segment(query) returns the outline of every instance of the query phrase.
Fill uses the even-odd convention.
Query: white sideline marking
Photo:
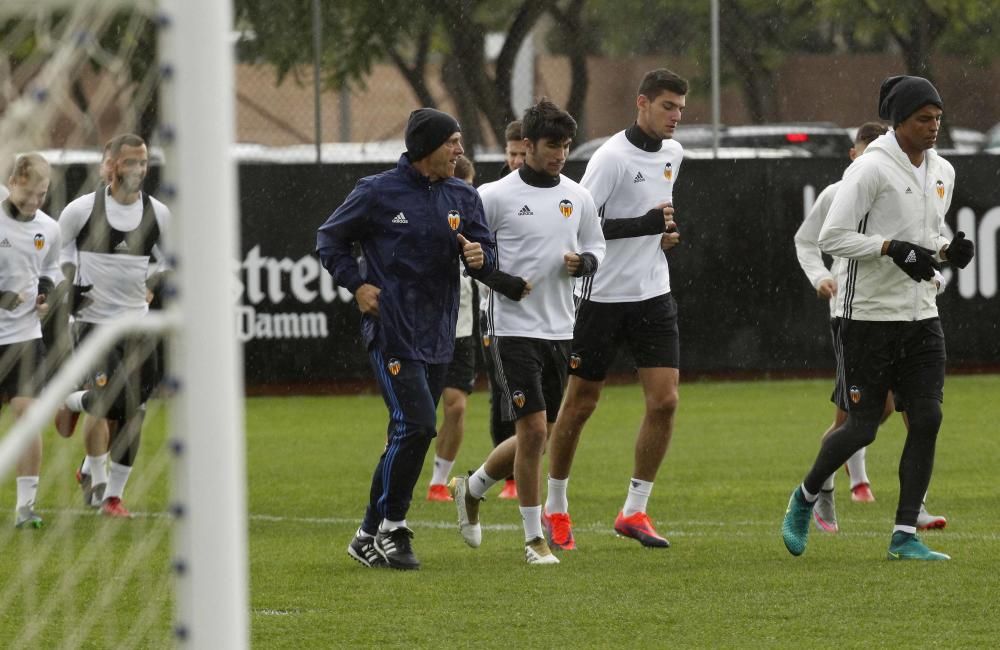
[[[727,534],[742,537],[761,537],[761,531],[747,532],[747,528],[767,528],[776,538],[780,537],[780,517],[774,520],[709,521],[705,520],[679,520],[668,522],[653,520],[661,533],[668,537],[685,537],[694,538],[718,535],[718,530],[707,531],[698,529],[733,528]],[[330,517],[294,517],[250,513],[249,521],[281,524],[342,525],[357,526],[360,518]],[[869,528],[878,526],[888,529],[887,521],[872,519],[854,519],[851,523],[857,530],[841,530],[836,536],[847,537],[887,538],[891,534],[885,530],[874,531]],[[986,541],[1000,541],[1000,532],[990,533],[958,532],[949,527],[941,531],[925,531],[921,534],[957,540]],[[589,533],[616,535],[613,529],[613,520],[574,524],[574,530]],[[415,530],[424,529],[457,530],[457,521],[414,520],[409,522]],[[39,509],[39,513],[65,514],[83,516],[97,516],[97,509]],[[520,531],[522,526],[514,524],[482,524],[482,529],[488,531]],[[133,512],[134,517],[155,519],[170,518],[170,512]],[[812,530],[817,538],[829,535]],[[274,613],[265,615],[279,615]]]

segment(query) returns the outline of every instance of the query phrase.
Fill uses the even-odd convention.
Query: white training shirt
[[[0,201],[5,200],[9,195],[9,190],[4,184],[0,183]]]
[[[456,328],[456,338],[464,338],[472,335],[473,331],[473,279],[464,273],[464,267],[461,261],[459,261],[460,280],[459,287],[459,305]]]
[[[572,340],[574,323],[573,278],[565,268],[564,255],[568,253],[592,253],[600,265],[605,256],[605,242],[594,202],[589,192],[579,184],[560,174],[556,187],[537,187],[525,183],[517,171],[497,181],[480,186],[487,224],[497,240],[497,267],[506,273],[524,278],[532,285],[531,294],[519,301],[511,300],[492,290],[487,313],[489,335],[512,336],[551,340]]]
[[[146,282],[150,261],[148,256],[124,254],[101,254],[78,251],[76,241],[94,206],[95,192],[78,198],[65,207],[59,219],[62,238],[61,264],[75,264],[77,277],[76,284],[94,286],[86,295],[93,302],[80,310],[76,320],[93,323],[106,323],[127,315],[144,314],[149,310],[146,300]],[[111,195],[110,190],[106,189],[106,208],[108,223],[117,230],[127,232],[135,230],[141,222],[143,210],[141,199],[129,205],[121,205]],[[168,208],[155,198],[150,197],[161,236],[153,250],[157,260],[165,260],[163,242],[170,214]]]
[[[0,346],[37,339],[43,335],[35,304],[38,294],[38,282],[40,277],[49,277],[55,285],[63,280],[59,265],[60,231],[57,222],[39,209],[30,221],[19,221],[11,216],[0,202],[0,290],[21,293],[22,303],[11,311],[0,309]]]
[[[643,151],[628,141],[623,130],[608,139],[594,154],[588,163],[581,184],[590,191],[602,220],[639,218],[660,203],[673,202],[673,189],[683,158],[683,147],[674,140],[664,140],[658,152]],[[608,303],[640,301],[668,293],[670,289],[668,265],[660,244],[662,235],[646,236],[608,240],[606,257],[591,282],[578,283],[576,293],[596,302]],[[584,284],[590,293],[584,296]]]

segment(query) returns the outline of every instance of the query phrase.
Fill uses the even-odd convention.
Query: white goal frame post
[[[229,38],[233,23],[232,1],[152,0],[4,0],[0,16],[29,11],[38,4],[77,10],[84,4],[149,10],[159,28],[161,120],[159,135],[167,159],[160,191],[173,213],[170,237],[177,294],[163,314],[122,321],[96,331],[57,374],[21,420],[0,441],[0,475],[5,475],[26,444],[51,421],[51,415],[79,379],[122,335],[138,331],[168,333],[171,341],[168,373],[176,390],[169,424],[171,449],[175,458],[171,514],[175,518],[172,567],[175,573],[175,639],[179,647],[222,649],[249,647],[249,618],[246,483],[242,365],[242,352],[234,334],[236,284],[232,261],[238,259],[238,216],[234,164],[230,155],[234,132],[234,82],[232,45]],[[40,96],[27,93],[7,109],[29,111]]]

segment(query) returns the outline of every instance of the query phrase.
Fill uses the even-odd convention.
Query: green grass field
[[[612,522],[624,499],[642,401],[638,386],[609,387],[582,440],[568,491],[579,550],[562,553],[558,567],[529,567],[523,562],[520,518],[515,504],[493,498],[483,504],[484,542],[478,550],[467,548],[456,531],[454,506],[423,501],[429,471],[421,478],[409,517],[423,569],[414,573],[364,569],[344,552],[364,508],[371,471],[384,443],[385,410],[378,396],[250,399],[247,408],[252,640],[259,648],[395,647],[774,647],[993,646],[1000,627],[995,616],[1000,510],[996,486],[1000,376],[949,377],[929,508],[948,517],[948,528],[924,534],[930,546],[955,557],[947,563],[890,563],[885,557],[898,491],[896,466],[904,435],[899,417],[892,417],[867,455],[876,504],[850,503],[845,475],[838,475],[839,535],[825,536],[813,530],[806,555],[794,559],[783,547],[778,530],[789,493],[808,468],[832,413],[829,380],[683,384],[675,439],[650,502],[650,514],[674,546],[652,551],[613,535]],[[38,531],[0,530],[0,648],[13,645],[41,615],[34,647],[159,647],[170,635],[168,576],[164,569],[169,555],[164,516],[141,516],[130,522],[105,522],[81,509],[71,476],[80,441],[63,442],[50,434],[46,467],[63,465],[46,476],[41,501],[48,528]],[[134,510],[153,515],[165,511],[167,480],[161,469],[162,416],[152,422],[127,501]],[[477,467],[490,447],[486,426],[487,396],[477,392],[470,401],[466,438],[455,470]],[[152,549],[126,577],[122,562],[142,544]],[[85,553],[108,559],[71,572]],[[13,480],[4,479],[0,500],[13,505]],[[118,597],[103,596],[102,585],[118,584]],[[146,614],[140,604],[158,603]]]

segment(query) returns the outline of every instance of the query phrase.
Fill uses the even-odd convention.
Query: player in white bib
[[[507,296],[509,292],[492,291],[486,321],[504,405],[506,419],[515,421],[515,436],[498,445],[479,468],[467,477],[455,477],[450,485],[458,509],[460,530],[467,544],[475,548],[482,542],[478,507],[488,489],[513,471],[524,529],[526,561],[530,564],[558,564],[544,539],[541,520],[542,506],[540,490],[542,455],[564,391],[574,319],[573,279],[590,277],[604,258],[605,245],[594,200],[585,188],[561,174],[576,127],[573,117],[545,99],[526,110],[522,123],[527,153],[524,167],[480,188],[487,222],[497,241],[497,269],[527,280],[530,296]]]
[[[687,81],[667,69],[648,71],[640,84],[636,101],[637,119],[631,127],[610,137],[592,156],[581,183],[590,191],[600,212],[607,245],[606,259],[596,274],[576,286],[580,298],[570,360],[570,380],[550,445],[550,470],[544,519],[551,545],[568,550],[576,547],[568,509],[567,488],[571,466],[583,427],[597,406],[608,369],[621,346],[630,349],[645,396],[646,410],[636,441],[634,467],[625,502],[613,525],[618,534],[638,540],[645,547],[669,547],[668,541],[656,532],[645,510],[655,479],[670,442],[678,400],[679,352],[676,305],[671,293],[669,272],[665,252],[680,241],[673,219],[673,191],[683,156],[682,147],[672,137],[686,103]]]
[[[148,312],[147,285],[151,256],[164,261],[163,240],[170,214],[165,205],[142,191],[148,164],[148,152],[144,141],[138,135],[124,134],[113,139],[109,151],[112,183],[67,204],[59,219],[62,236],[61,262],[67,279],[73,281],[71,296],[77,340],[83,340],[93,329],[127,316],[142,315]],[[156,339],[149,336],[133,335],[118,343],[93,373],[88,390],[75,392],[67,398],[65,408],[57,416],[57,429],[64,437],[72,434],[75,418],[67,414],[85,412],[104,422],[86,428],[86,459],[78,475],[87,505],[100,507],[103,515],[111,517],[131,517],[121,500],[138,451],[145,404],[161,378],[155,353]],[[125,362],[135,355],[139,362]]]
[[[58,224],[40,209],[45,200],[50,181],[50,167],[40,154],[30,153],[18,157],[9,181],[10,195],[0,200],[0,398],[12,407],[15,417],[21,417],[40,388],[44,377],[41,319],[48,310],[47,296],[61,279],[58,260],[60,244]],[[41,528],[43,519],[34,512],[42,458],[42,439],[39,433],[16,463],[16,489],[15,526],[19,528]]]

